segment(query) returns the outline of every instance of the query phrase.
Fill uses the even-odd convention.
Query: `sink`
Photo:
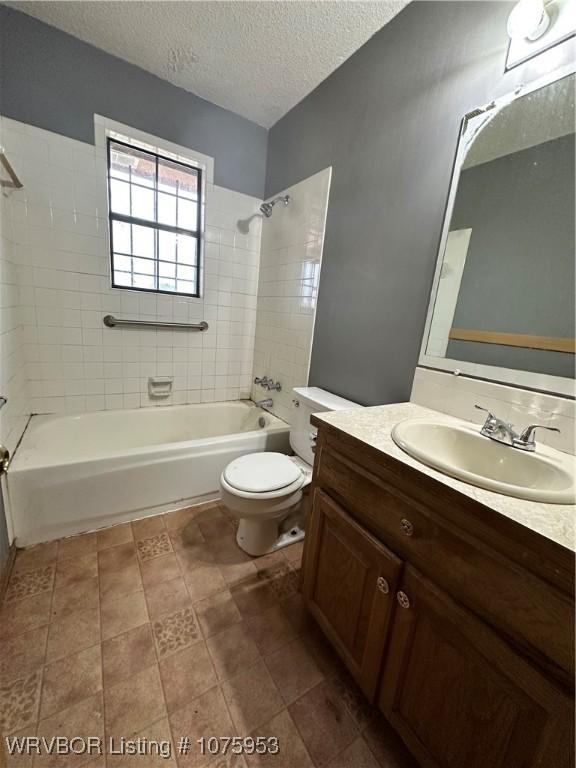
[[[459,424],[445,423],[431,419],[411,419],[396,424],[392,431],[393,440],[402,450],[423,463],[439,471],[475,486],[506,495],[539,502],[562,504],[574,504],[576,500],[575,471],[575,458],[542,445],[537,445],[535,452],[530,453],[498,443],[479,434],[480,427]]]

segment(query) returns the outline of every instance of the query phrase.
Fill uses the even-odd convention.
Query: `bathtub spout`
[[[260,408],[265,409],[272,408],[273,406],[273,400],[270,398],[266,399],[264,399],[259,401],[255,401],[255,405]]]

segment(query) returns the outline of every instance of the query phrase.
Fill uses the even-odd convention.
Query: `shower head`
[[[283,202],[286,207],[290,202],[290,195],[283,195],[285,196],[280,196],[269,202],[265,202],[260,206],[260,210],[266,218],[270,218],[272,216],[273,208],[278,202]]]

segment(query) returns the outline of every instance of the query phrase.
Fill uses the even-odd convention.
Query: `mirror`
[[[427,365],[478,375],[482,377],[571,394],[575,362],[575,143],[574,102],[575,77],[574,73],[508,97],[464,117],[420,362]]]

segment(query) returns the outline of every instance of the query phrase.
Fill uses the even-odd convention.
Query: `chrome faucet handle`
[[[497,442],[509,445],[514,445],[517,436],[513,429],[513,425],[500,419],[487,409],[476,404],[475,408],[488,414],[486,419],[480,431],[480,434]]]
[[[536,446],[534,435],[535,429],[543,429],[554,432],[559,433],[562,431],[558,428],[535,424],[527,426],[517,438],[514,443],[514,446],[523,450],[530,451],[534,451]]]
[[[488,414],[488,419],[496,419],[496,418],[492,412],[491,412],[487,409],[477,404],[474,405],[475,409],[479,410]]]

